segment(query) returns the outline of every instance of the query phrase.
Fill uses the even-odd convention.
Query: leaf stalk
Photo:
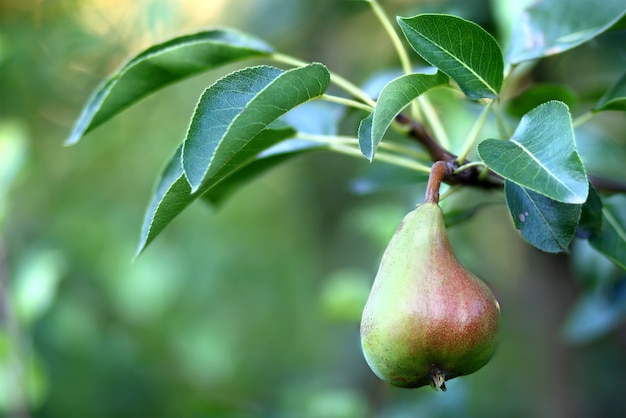
[[[457,162],[461,164],[465,161],[467,157],[470,152],[474,147],[480,133],[486,121],[488,115],[495,101],[496,100],[490,100],[486,106],[483,109],[477,120],[475,122],[467,137],[464,142],[464,147],[461,152],[457,158]]]

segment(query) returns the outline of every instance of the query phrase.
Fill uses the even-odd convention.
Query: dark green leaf
[[[454,16],[438,14],[422,14],[409,18],[398,18],[398,22],[405,36],[414,50],[428,62],[442,71],[455,80],[463,91],[470,99],[491,98],[497,97],[503,80],[504,63],[501,49],[495,39],[477,24]]]
[[[162,173],[147,209],[143,225],[137,254],[141,253],[145,248],[163,229],[191,203],[203,194],[208,193],[229,177],[252,162],[263,150],[267,149],[284,140],[295,135],[295,130],[285,126],[274,129],[265,129],[250,141],[231,158],[230,164],[225,165],[211,177],[206,179],[201,188],[193,192],[184,174],[182,166],[182,145],[180,145]]]
[[[532,191],[519,186],[507,180],[505,186],[505,195],[515,226],[520,232],[523,238],[531,244],[542,251],[554,253],[559,252],[566,252],[575,233],[581,214],[581,204],[567,204],[555,201]]]
[[[510,100],[506,105],[506,109],[508,113],[517,117],[521,117],[536,107],[551,100],[555,100],[563,102],[571,109],[576,103],[577,99],[573,91],[565,86],[550,84],[535,84],[519,95]]]
[[[253,161],[230,175],[210,189],[209,191],[202,195],[202,198],[213,205],[218,205],[224,201],[227,197],[242,186],[273,168],[294,157],[301,155],[310,151],[328,149],[327,145],[323,143],[304,140],[295,138],[282,142],[263,152]]]
[[[593,110],[596,112],[600,111],[611,110],[626,111],[626,72],[619,79],[600,100]]]
[[[491,169],[503,177],[521,186],[542,194],[550,198],[564,203],[581,204],[586,201],[588,193],[588,183],[583,164],[575,147],[574,136],[571,118],[567,106],[560,102],[552,101],[537,107],[522,118],[512,138],[507,141],[488,139],[479,144],[478,151],[481,158]]]
[[[590,184],[589,189],[589,194],[586,202],[582,207],[581,217],[576,234],[577,237],[587,239],[600,234],[602,230],[602,224],[603,218],[602,211],[603,207],[602,202],[594,187]]]
[[[587,42],[608,29],[622,18],[626,12],[626,6],[623,0],[605,0],[597,2],[586,0],[545,0],[532,2],[525,12],[520,16],[514,27],[510,46],[507,55],[507,60],[512,64],[557,54]]]
[[[570,259],[571,265],[571,269],[575,276],[578,287],[583,291],[587,292],[599,290],[603,288],[609,287],[618,280],[621,274],[626,280],[625,272],[603,254],[592,247],[588,240],[578,239],[573,242]]]
[[[372,161],[376,148],[378,144],[373,144],[373,122],[374,114],[372,111],[366,118],[362,119],[359,125],[358,131],[359,147],[362,154],[371,161]]]
[[[170,84],[192,75],[218,67],[239,60],[267,55],[273,52],[272,48],[260,40],[245,34],[231,30],[212,30],[175,38],[147,49],[129,61],[119,70],[93,92],[74,127],[66,144],[73,144],[80,140],[82,136],[146,96]]]
[[[277,68],[266,66],[251,67],[233,73],[219,80],[204,92],[196,109],[186,138],[183,144],[182,157],[184,171],[193,191],[201,187],[205,179],[210,179],[227,164],[233,164],[231,159],[250,143],[255,136],[271,123],[291,109],[324,93],[330,82],[330,76],[326,67],[321,64],[312,64],[308,66],[284,71]]]
[[[602,225],[602,233],[589,239],[590,244],[597,250],[623,269],[626,270],[626,195],[615,195],[603,199],[603,207],[602,212],[603,216]]]
[[[371,162],[373,158],[377,148],[387,130],[398,114],[413,100],[433,87],[447,83],[448,79],[443,73],[439,72],[435,74],[413,74],[407,75],[397,78],[386,84],[380,94],[375,107],[370,115],[361,124],[359,128],[359,145],[362,152]]]
[[[294,138],[279,143],[264,151],[252,162],[226,178],[206,193],[202,195],[202,199],[213,205],[219,205],[233,192],[252,180],[293,157],[313,151],[327,149],[327,144],[298,138]],[[299,132],[304,132],[308,134],[325,135],[336,135],[338,122],[342,114],[343,107],[336,104],[322,101],[311,101],[291,110],[276,122],[284,121]],[[275,127],[278,123],[274,123],[271,127]]]

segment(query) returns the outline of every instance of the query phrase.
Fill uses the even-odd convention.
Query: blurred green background
[[[333,70],[362,84],[374,73],[397,66],[393,49],[365,3],[355,1],[283,0],[0,0],[0,415],[15,417],[488,417],[626,417],[626,331],[621,316],[587,304],[595,284],[624,276],[580,243],[574,250],[582,262],[574,266],[566,255],[541,254],[518,238],[504,204],[490,205],[469,222],[450,229],[452,243],[462,261],[493,288],[503,309],[503,341],[493,360],[476,374],[449,382],[447,393],[392,388],[376,379],[362,359],[358,338],[359,316],[383,250],[401,218],[423,194],[419,185],[363,195],[354,192],[354,180],[370,168],[365,161],[323,153],[299,157],[243,188],[217,210],[198,202],[185,212],[133,263],[143,215],[157,174],[184,135],[190,115],[203,89],[226,71],[198,76],[162,91],[128,110],[71,148],[62,145],[90,91],[128,57],[157,41],[212,26],[232,26],[264,38],[278,49],[307,60],[322,61]],[[541,63],[533,72],[537,80],[565,84],[585,103],[585,96],[604,90],[626,66],[623,31]],[[507,1],[397,1],[381,1],[391,16],[431,11],[453,13],[475,21],[504,41],[515,7]],[[593,125],[606,148],[590,147],[582,134],[578,144],[588,165],[608,175],[623,176],[625,122],[622,114],[608,114]],[[473,113],[454,107],[445,115],[450,131],[463,137]],[[455,194],[457,201],[491,198],[484,193],[471,191]],[[354,134],[354,124],[343,128]]]

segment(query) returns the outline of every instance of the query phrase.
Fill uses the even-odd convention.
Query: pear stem
[[[425,194],[424,203],[439,203],[439,192],[441,183],[444,178],[452,172],[452,167],[449,166],[447,162],[443,161],[438,161],[433,164],[431,169],[429,179],[427,185]]]

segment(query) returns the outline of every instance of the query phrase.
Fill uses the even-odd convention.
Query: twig
[[[463,184],[489,189],[497,188],[501,188],[504,183],[502,178],[493,172],[489,171],[486,176],[481,176],[482,166],[473,166],[463,170],[457,171],[458,168],[466,164],[470,164],[470,161],[465,160],[461,163],[457,162],[457,156],[440,146],[430,135],[426,130],[424,126],[401,113],[396,117],[396,121],[400,124],[408,127],[408,135],[424,146],[433,161],[443,161],[448,165],[449,169],[443,178],[444,182],[450,185]]]

